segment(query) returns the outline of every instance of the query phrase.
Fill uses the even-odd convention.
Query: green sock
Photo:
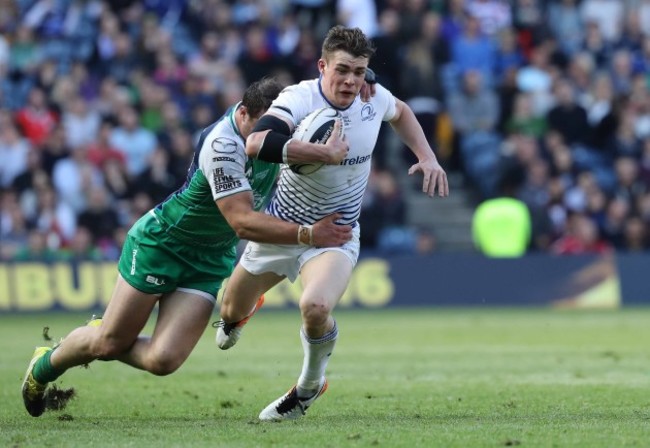
[[[51,382],[55,380],[64,373],[64,370],[60,370],[55,368],[51,365],[51,356],[55,349],[49,351],[37,361],[35,365],[32,373],[35,380],[41,384],[45,384]]]

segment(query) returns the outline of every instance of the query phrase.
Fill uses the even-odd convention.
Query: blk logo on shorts
[[[161,286],[165,284],[165,281],[149,275],[148,274],[145,280],[146,282],[154,284],[157,286]]]

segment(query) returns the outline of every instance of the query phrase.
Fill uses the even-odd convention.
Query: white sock
[[[304,357],[302,371],[297,384],[297,390],[298,396],[305,397],[311,396],[318,391],[322,377],[324,377],[326,368],[335,345],[338,334],[338,329],[335,320],[334,325],[331,331],[330,331],[320,338],[316,339],[309,338],[301,327],[300,334],[304,353]]]

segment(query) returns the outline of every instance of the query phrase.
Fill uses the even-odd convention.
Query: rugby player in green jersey
[[[187,358],[203,333],[213,311],[217,294],[224,279],[230,275],[236,261],[236,245],[240,239],[279,244],[298,244],[300,226],[260,212],[272,193],[280,165],[247,158],[245,151],[245,141],[258,120],[281,90],[282,86],[272,79],[264,79],[253,84],[245,91],[242,101],[234,106],[218,121],[202,131],[184,186],[138,220],[129,231],[118,265],[119,274],[112,297],[102,318],[74,330],[56,346],[36,348],[22,384],[23,401],[29,414],[36,417],[44,413],[46,386],[72,367],[86,364],[95,360],[117,360],[156,375],[167,375],[178,369]],[[287,161],[338,164],[347,156],[348,144],[335,133],[325,144],[296,142],[285,150]],[[352,226],[334,224],[340,215],[334,214],[324,218],[313,226],[313,246],[341,246],[351,238]],[[160,307],[152,336],[139,335],[157,303]]]

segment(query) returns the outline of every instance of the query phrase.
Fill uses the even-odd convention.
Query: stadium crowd
[[[460,172],[479,200],[496,196],[504,177],[518,180],[515,195],[528,204],[534,228],[530,250],[563,254],[592,252],[649,250],[650,223],[650,0],[140,0],[0,0],[0,258],[14,260],[75,258],[116,259],[126,231],[135,220],[183,183],[197,133],[239,100],[246,85],[266,75],[277,76],[287,84],[318,76],[316,63],[323,34],[335,23],[359,27],[374,40],[377,51],[370,64],[383,84],[412,107],[448,172]],[[376,149],[374,168],[362,215],[363,247],[382,247],[385,230],[408,225],[404,193],[390,164],[391,140],[385,132]],[[432,236],[422,232],[421,252],[432,251]]]

